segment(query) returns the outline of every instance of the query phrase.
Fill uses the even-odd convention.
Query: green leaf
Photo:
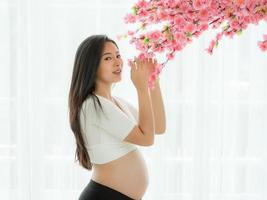
[[[135,6],[132,7],[133,13],[133,14],[137,15],[138,10],[139,9]]]
[[[217,48],[219,44],[217,40],[215,46]]]
[[[188,32],[186,32],[186,36],[190,38],[192,37],[192,33]]]
[[[173,40],[174,38],[174,36],[173,35],[169,35],[168,38],[169,40]]]
[[[169,26],[167,25],[165,25],[162,33],[167,32],[168,34],[169,30]]]
[[[228,23],[227,25],[223,26],[223,30],[227,30],[230,26]]]
[[[146,37],[144,39],[144,43],[147,44],[148,44],[150,40],[148,39],[150,38]]]
[[[241,35],[242,33],[242,29],[236,32],[238,34],[236,35]]]

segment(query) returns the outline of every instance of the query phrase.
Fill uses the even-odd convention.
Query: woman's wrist
[[[158,83],[160,80],[160,78],[159,73],[154,80],[154,83]],[[151,79],[151,81],[152,81],[152,80]]]

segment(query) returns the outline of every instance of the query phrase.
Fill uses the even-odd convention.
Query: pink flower
[[[174,57],[173,53],[167,53],[167,58],[170,60],[174,59]]]
[[[200,36],[201,32],[200,31],[196,31],[195,33],[194,31],[194,36],[198,38]]]
[[[135,31],[130,31],[130,29],[127,33],[129,34],[127,35],[131,35],[130,36],[135,34]]]
[[[130,39],[129,43],[132,44],[135,42],[135,38],[131,38],[133,39]]]
[[[230,25],[231,27],[237,29],[239,28],[239,22],[236,20],[232,21],[231,20]]]
[[[145,47],[143,45],[142,41],[135,41],[136,50],[137,49],[141,51],[141,52],[145,51]]]
[[[205,50],[211,55],[213,53],[213,49],[216,43],[215,40],[212,40],[208,49]]]
[[[185,21],[184,17],[177,15],[179,16],[175,16],[174,21],[176,26],[184,26],[186,23],[186,19]]]
[[[251,24],[257,24],[264,19],[267,23],[267,0],[222,0],[218,1],[212,0],[194,0],[190,1],[176,0],[137,0],[138,2],[133,6],[134,14],[127,14],[125,17],[125,23],[137,23],[138,29],[129,31],[125,34],[117,37],[120,38],[125,38],[128,36],[130,44],[134,44],[137,50],[140,51],[141,55],[155,57],[155,53],[166,53],[166,60],[164,65],[170,60],[174,59],[175,52],[180,51],[187,45],[191,43],[193,39],[198,37],[210,27],[213,29],[222,29],[210,43],[209,47],[205,49],[209,54],[213,53],[214,47],[217,47],[218,41],[224,36],[231,38],[242,30],[245,30]],[[261,50],[266,51],[267,34],[263,35],[264,40],[257,43]],[[157,28],[151,27],[155,24]]]
[[[152,73],[154,74],[151,74],[151,81],[155,81],[157,77],[156,78],[156,74]]]
[[[154,89],[155,83],[157,78],[157,74],[153,73],[152,73],[149,79],[148,84],[150,89]]]
[[[211,56],[213,52],[213,49],[209,47],[208,49],[205,49]]]
[[[216,40],[220,40],[222,37],[222,33],[218,33],[216,36]]]
[[[201,20],[202,21],[206,21],[208,19],[209,15],[208,9],[202,9],[204,10],[200,10],[199,15],[199,16]]]
[[[146,58],[144,57],[146,57],[144,53],[140,53],[142,54],[139,54],[138,59],[142,60]]]
[[[168,16],[168,14],[164,11],[159,11],[158,16],[161,20],[165,20]]]
[[[154,22],[158,21],[157,20],[157,17],[155,15],[151,15],[148,17],[148,21],[153,23]]]
[[[203,9],[209,7],[211,3],[211,0],[193,0],[193,7],[197,10]]]
[[[138,15],[140,17],[145,17],[149,15],[149,13],[145,8],[144,10],[143,8],[139,10]]]
[[[263,41],[258,42],[258,45],[262,51],[267,51],[267,40],[265,41],[261,42]]]
[[[184,30],[187,32],[192,33],[196,28],[197,27],[193,24],[191,23],[186,25]]]
[[[127,14],[124,18],[125,23],[135,23],[136,21],[136,16],[132,14]]]
[[[201,32],[207,30],[208,28],[208,24],[206,23],[202,24],[199,26],[199,29]]]
[[[175,33],[174,36],[174,40],[181,40],[183,36],[183,34],[179,32],[177,33]]]
[[[164,47],[160,46],[156,47],[154,50],[155,52],[159,52],[160,53],[164,51]]]
[[[148,2],[147,2],[144,0],[139,0],[137,4],[135,5],[140,8],[145,8],[149,5]]]
[[[149,38],[153,40],[158,40],[159,39],[161,35],[161,31],[154,31],[149,34]]]
[[[244,19],[244,21],[243,22],[247,24],[250,23],[250,17],[249,16],[245,16]]]
[[[235,3],[240,6],[241,5],[243,5],[245,1],[243,0],[235,0]]]
[[[175,51],[179,51],[182,50],[183,46],[179,43],[178,42],[174,48]]]

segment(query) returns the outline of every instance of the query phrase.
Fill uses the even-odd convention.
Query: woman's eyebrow
[[[113,54],[109,52],[105,53],[101,56],[107,55],[105,54]],[[119,51],[116,51],[116,53],[119,53]]]

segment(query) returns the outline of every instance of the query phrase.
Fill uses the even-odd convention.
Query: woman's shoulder
[[[86,116],[90,116],[91,121],[92,120],[96,118],[99,114],[97,114],[98,112],[98,103],[96,102],[94,102],[94,98],[97,99],[91,95],[86,98],[82,104],[81,109],[81,116],[86,117]]]
[[[87,104],[91,104],[93,101],[92,96],[89,96],[83,101],[82,106],[83,107],[87,106]]]
[[[94,104],[94,98],[96,98],[92,95],[91,95],[87,97],[82,104],[81,108],[82,110],[86,110],[87,112],[91,112],[95,110],[93,110]]]

